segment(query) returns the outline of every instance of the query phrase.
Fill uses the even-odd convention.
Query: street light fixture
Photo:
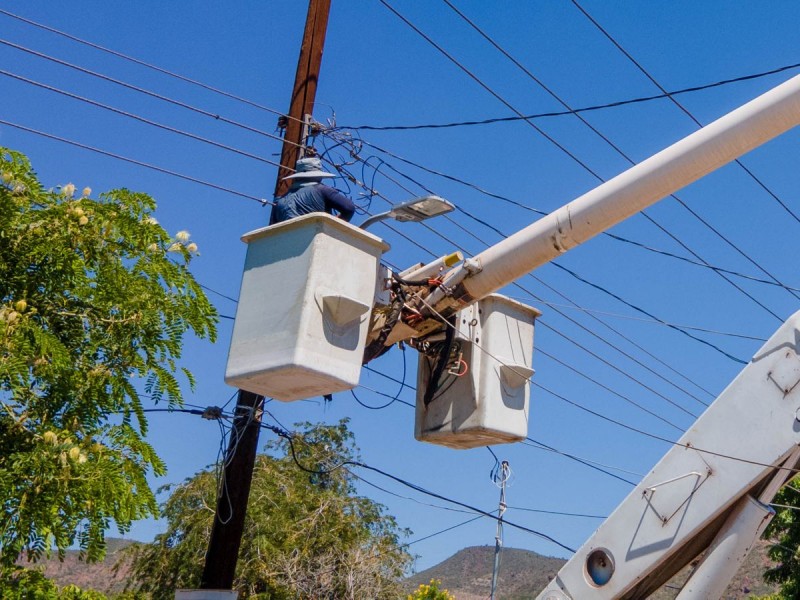
[[[452,203],[440,197],[433,195],[429,195],[406,202],[395,205],[390,211],[378,214],[370,217],[361,224],[360,228],[365,229],[369,226],[379,221],[391,218],[401,222],[419,222],[446,213],[451,212],[455,207]]]

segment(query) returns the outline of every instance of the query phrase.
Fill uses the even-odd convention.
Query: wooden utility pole
[[[235,415],[225,459],[215,516],[199,589],[232,589],[241,542],[256,456],[261,422],[261,396],[240,389],[238,396]],[[331,0],[310,0],[284,138],[281,159],[275,190],[276,197],[288,190],[288,183],[282,178],[292,173],[301,147],[304,143],[304,119],[306,114],[312,114],[322,56]]]
[[[304,142],[304,116],[313,114],[314,101],[317,87],[331,0],[310,0],[307,18],[290,105],[286,127],[277,182],[275,189],[275,197],[282,196],[288,189],[290,183],[282,179],[293,173],[296,160],[300,157],[300,149]]]

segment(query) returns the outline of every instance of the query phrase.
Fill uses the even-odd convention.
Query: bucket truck
[[[525,436],[510,421],[521,418],[526,429],[533,324],[538,311],[493,294],[518,278],[758,146],[800,124],[800,79],[799,75],[679,141],[481,253],[453,267],[453,255],[394,274],[378,262],[387,245],[374,235],[325,215],[310,215],[246,234],[248,251],[226,375],[229,384],[287,401],[349,389],[357,385],[360,367],[398,341],[406,341],[420,352],[417,409],[417,438],[458,448],[513,441]],[[716,598],[771,517],[770,501],[800,464],[800,312],[776,332],[741,373],[631,493],[538,597],[542,600],[643,599],[700,554],[705,557],[679,596],[680,600]],[[461,378],[477,355],[486,355],[477,375],[454,394],[429,392],[445,373]],[[506,330],[505,338],[522,338],[523,344],[504,343],[494,331]],[[280,281],[280,294],[266,293]]]

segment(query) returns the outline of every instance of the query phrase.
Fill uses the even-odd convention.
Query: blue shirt
[[[322,212],[333,214],[334,209],[344,221],[350,221],[355,211],[355,206],[349,198],[335,189],[315,181],[314,182],[296,183],[292,186],[287,194],[277,199],[271,213],[270,220],[270,225],[315,212]]]

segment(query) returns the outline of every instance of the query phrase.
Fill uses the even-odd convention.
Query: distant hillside
[[[494,546],[466,547],[436,566],[416,574],[408,579],[408,589],[412,590],[422,583],[427,583],[432,579],[437,579],[459,600],[484,600],[490,596],[493,561],[494,557]],[[531,551],[509,548],[504,548],[502,552],[500,572],[498,580],[498,597],[502,600],[520,600],[534,598],[556,574],[564,563],[563,559],[543,556]]]
[[[35,563],[20,561],[21,565],[32,568],[43,567],[45,575],[56,582],[60,587],[70,584],[74,584],[85,590],[94,590],[106,593],[122,592],[130,576],[130,566],[124,562],[116,574],[112,569],[121,557],[121,551],[136,542],[129,540],[107,538],[107,552],[104,562],[88,564],[79,559],[79,552],[75,550],[67,551],[63,562],[59,561],[57,556]]]
[[[437,579],[459,600],[485,600],[490,595],[494,549],[493,545],[464,548],[441,563],[408,578],[406,587],[410,591],[432,579]],[[559,558],[547,557],[527,550],[503,548],[497,591],[498,600],[525,600],[535,598],[538,594],[557,573],[565,561]],[[767,542],[760,542],[750,555],[740,571],[731,583],[721,600],[744,600],[753,595],[763,595],[776,591],[776,587],[764,583],[761,576],[764,570],[772,564],[766,554]],[[660,590],[651,596],[651,600],[673,600],[688,577],[691,568],[691,564]]]
[[[482,546],[464,548],[441,563],[407,579],[407,588],[410,592],[421,583],[427,583],[432,579],[437,579],[459,600],[485,600],[489,597],[494,553],[494,546]],[[111,593],[122,591],[130,575],[130,566],[124,563],[117,573],[113,573],[113,567],[121,557],[121,551],[137,542],[110,538],[108,542],[108,552],[104,563],[90,564],[80,561],[78,551],[68,551],[62,563],[56,557],[33,566],[44,566],[46,576],[54,580],[60,586],[75,584],[82,588]],[[527,550],[503,548],[497,596],[499,600],[528,600],[536,597],[564,564],[564,559],[543,556]],[[729,587],[721,600],[745,600],[752,595],[764,595],[775,591],[776,587],[765,584],[761,577],[764,570],[772,564],[766,554],[767,542],[760,542]],[[673,600],[688,576],[691,565],[652,596],[650,600]]]

